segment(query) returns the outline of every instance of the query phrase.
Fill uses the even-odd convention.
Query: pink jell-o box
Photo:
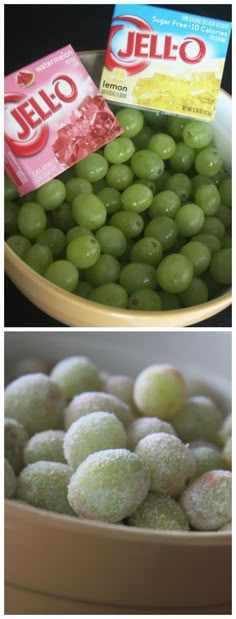
[[[72,47],[69,45],[9,75],[5,79],[5,169],[17,188],[21,196],[39,187],[122,133],[122,129],[81,62]]]

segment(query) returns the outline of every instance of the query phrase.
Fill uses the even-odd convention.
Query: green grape
[[[108,169],[108,165],[107,161],[103,155],[96,153],[91,153],[84,159],[75,165],[75,171],[78,176],[90,182],[96,182],[102,179],[106,176]]]
[[[21,205],[27,202],[35,202],[36,200],[36,191],[32,191],[30,192],[29,192],[23,196],[18,196],[17,202],[20,206]]]
[[[218,209],[217,212],[217,217],[223,224],[225,228],[227,228],[231,226],[232,222],[232,209],[222,204]]]
[[[72,166],[60,174],[57,178],[62,181],[62,182],[66,184],[68,180],[75,176],[75,166]]]
[[[89,229],[82,226],[74,226],[67,232],[66,237],[66,241],[67,245],[69,243],[76,238],[83,236],[89,236],[94,238],[94,237],[93,233]]]
[[[206,184],[202,184],[197,190],[195,194],[195,203],[199,205],[207,216],[215,215],[221,203],[221,198],[219,192],[215,186],[215,185]]]
[[[143,126],[144,122],[144,118],[143,113],[139,111],[134,109],[129,109],[125,108],[119,110],[116,114],[116,118],[122,127],[124,131],[123,136],[130,138],[135,137],[139,133]]]
[[[134,244],[130,252],[130,262],[139,262],[149,264],[154,267],[157,267],[160,262],[162,258],[163,250],[162,252],[162,247],[160,243],[156,238],[152,237],[147,237],[141,239]]]
[[[112,215],[109,223],[113,226],[121,230],[127,239],[134,238],[139,235],[142,231],[144,227],[144,222],[142,218],[139,214],[129,211],[120,211]]]
[[[106,178],[102,178],[101,180],[94,182],[92,184],[93,193],[98,194],[98,192],[99,192],[107,186],[106,182]]]
[[[143,126],[139,133],[133,138],[133,142],[135,146],[135,149],[138,150],[145,149],[147,146],[149,140],[153,134],[153,132],[152,128],[147,125],[143,125]]]
[[[123,309],[127,308],[128,302],[128,296],[126,291],[123,287],[118,284],[114,283],[107,283],[109,284],[104,284],[92,290],[89,294],[89,300],[93,301],[97,303],[106,305]]]
[[[212,235],[204,233],[201,233],[197,235],[193,237],[192,236],[192,241],[196,241],[201,243],[205,245],[209,250],[212,256],[217,250],[218,252],[221,248],[221,241],[216,237]]]
[[[95,264],[86,270],[85,275],[86,280],[94,287],[109,283],[114,283],[118,280],[120,272],[120,265],[117,259],[110,255],[104,254],[100,256]]]
[[[149,149],[161,157],[162,160],[166,160],[171,158],[174,154],[176,150],[176,144],[172,137],[167,134],[162,133],[158,133],[153,135],[149,140],[148,145],[148,149]]]
[[[232,253],[231,249],[223,249],[215,253],[212,259],[210,267],[210,272],[213,278],[217,283],[221,284],[230,285],[232,280]]]
[[[128,187],[132,183],[134,175],[131,169],[128,165],[124,164],[112,164],[109,169],[106,178],[107,185],[117,190],[122,191]]]
[[[21,234],[31,240],[36,239],[42,231],[46,228],[47,220],[45,212],[42,206],[35,202],[29,202],[22,205],[19,209],[17,220],[19,230]]]
[[[36,201],[46,210],[54,210],[62,204],[65,199],[66,195],[66,188],[63,182],[57,179],[52,179],[39,188],[36,193]]]
[[[194,275],[199,275],[205,271],[209,267],[211,259],[211,253],[207,246],[200,242],[195,241],[191,241],[185,245],[181,248],[180,253],[187,257],[191,262],[193,266],[194,271]]]
[[[14,253],[16,253],[19,258],[24,259],[24,257],[31,246],[30,241],[23,236],[19,235],[12,235],[7,239],[7,243]]]
[[[72,201],[72,212],[76,223],[85,227],[92,231],[96,230],[100,227],[105,223],[107,214],[106,209],[102,201],[98,197],[93,194],[80,194]]]
[[[202,175],[196,175],[191,178],[191,183],[192,187],[191,192],[191,197],[195,198],[196,191],[197,191],[200,186],[205,185],[212,185],[213,181],[212,178],[207,177]]]
[[[180,301],[177,295],[172,293],[170,293],[163,291],[161,291],[158,293],[161,300],[161,307],[162,311],[168,311],[178,309],[181,307]]]
[[[168,190],[164,190],[159,192],[153,199],[152,203],[148,211],[151,218],[155,217],[159,215],[163,215],[172,218],[174,218],[181,204],[180,199],[177,194],[172,191]]]
[[[66,200],[71,203],[75,197],[79,194],[92,193],[93,189],[92,184],[88,181],[82,178],[75,177],[71,177],[66,183]]]
[[[129,298],[128,305],[129,309],[133,310],[144,311],[161,311],[161,302],[159,294],[153,290],[146,288],[141,288],[132,293]]]
[[[144,185],[136,184],[132,184],[126,189],[124,191],[121,196],[121,200],[123,208],[128,211],[132,211],[138,213],[145,211],[151,204],[153,199],[153,193],[149,188]]]
[[[19,197],[19,195],[17,190],[15,186],[7,174],[4,174],[4,198],[7,200],[13,200]]]
[[[184,306],[190,307],[192,306],[199,305],[208,301],[208,290],[205,282],[201,278],[194,277],[191,283],[187,289],[179,295],[182,302]]]
[[[232,246],[232,238],[230,234],[226,233],[222,241],[222,249],[231,248]]]
[[[152,127],[157,130],[162,130],[166,129],[167,120],[167,116],[164,114],[159,113],[161,112],[155,112],[145,111],[143,114],[146,121]]]
[[[156,185],[154,181],[150,181],[143,179],[136,179],[135,182],[136,185],[140,185],[148,187],[151,191],[153,195],[156,193]]]
[[[205,218],[205,220],[204,224],[202,228],[202,233],[217,237],[220,241],[222,240],[225,234],[225,228],[223,224],[217,217],[210,216]]]
[[[177,213],[175,219],[176,225],[177,223],[178,230],[181,235],[185,237],[190,237],[199,233],[203,227],[205,217],[202,209],[197,205],[193,203],[189,203],[182,206]]]
[[[170,177],[170,175],[165,169],[162,174],[155,180],[155,183],[156,191],[153,191],[153,194],[159,193],[160,191],[164,190],[167,182]]]
[[[224,180],[227,176],[228,175],[224,167],[222,166],[218,173],[214,175],[210,178],[210,181],[217,186],[218,189],[221,183],[223,179]]]
[[[211,275],[209,269],[207,271],[202,274],[202,278],[206,285],[207,285],[208,293],[208,299],[210,300],[215,298],[221,295],[225,290],[225,286],[222,285],[216,282]]]
[[[18,231],[18,226],[17,222],[19,211],[19,207],[16,203],[11,201],[7,199],[7,200],[4,201],[4,218],[5,228],[5,232],[6,236],[16,234]]]
[[[183,139],[186,145],[187,145],[194,149],[201,149],[209,145],[213,137],[213,133],[211,125],[205,122],[197,121],[192,121],[185,126],[183,130]]]
[[[130,294],[141,288],[146,287],[150,288],[154,290],[157,285],[156,276],[156,272],[154,267],[148,264],[136,262],[133,262],[123,267],[120,274],[120,283],[123,288]]]
[[[108,162],[115,164],[120,164],[124,163],[130,159],[133,155],[135,151],[135,146],[131,139],[127,137],[118,137],[107,144],[104,149],[104,155]]]
[[[135,175],[142,179],[150,180],[154,181],[163,173],[164,169],[164,164],[161,158],[155,153],[147,149],[143,149],[136,152],[133,156],[131,160],[131,167]]]
[[[118,190],[111,187],[105,187],[96,194],[106,207],[107,214],[112,214],[120,210],[121,206],[121,195],[119,191]]]
[[[190,170],[193,164],[195,156],[194,150],[188,146],[183,142],[177,142],[176,147],[174,154],[170,157],[169,162],[171,168],[174,172],[179,173],[184,173]]]
[[[92,290],[92,287],[88,282],[84,281],[79,281],[73,293],[83,298],[88,299],[89,295],[89,294]]]
[[[165,189],[172,191],[177,194],[181,201],[182,202],[186,201],[189,197],[191,193],[191,182],[187,175],[180,173],[178,173],[173,175],[168,178],[165,185]]]
[[[222,157],[219,153],[215,147],[206,147],[198,153],[195,159],[195,168],[198,174],[203,174],[209,177],[213,176],[218,173],[222,166],[223,161]]]
[[[71,204],[64,202],[63,204],[52,212],[51,219],[51,225],[54,227],[61,229],[61,230],[66,233],[71,228],[76,225],[74,224],[76,223],[73,217]]]
[[[186,244],[186,238],[179,236],[178,236],[175,242],[171,248],[167,252],[166,250],[165,255],[169,255],[173,253],[179,253],[181,248]]]
[[[47,279],[54,284],[70,292],[74,291],[77,285],[79,277],[79,273],[76,267],[72,264],[66,260],[58,260],[50,264],[44,275],[46,279]]]
[[[47,228],[46,230],[42,231],[37,240],[40,245],[44,245],[49,247],[53,256],[58,256],[64,249],[66,245],[66,240],[65,235],[61,229],[55,228]]]
[[[53,260],[53,256],[51,251],[49,247],[45,245],[43,245],[36,243],[29,249],[24,258],[24,262],[34,270],[41,275],[43,275]]]
[[[162,247],[163,251],[168,251],[174,244],[177,238],[178,234],[178,229],[176,223],[171,218],[163,216],[157,216],[152,219],[146,226],[144,232],[144,237],[153,237],[158,240]]]
[[[219,191],[222,201],[223,204],[228,207],[231,207],[232,203],[232,179],[230,178],[225,178],[221,183],[219,187]]]
[[[108,226],[103,226],[96,232],[95,236],[101,248],[101,252],[104,254],[108,254],[117,258],[118,257],[122,256],[125,252],[127,248],[127,241],[125,236],[121,230],[116,227],[110,225]]]
[[[88,235],[84,235],[76,238],[70,241],[67,247],[66,254],[68,261],[78,268],[85,269],[89,268],[96,263],[100,255],[100,246],[97,240],[92,236]]]
[[[168,116],[167,119],[167,132],[175,139],[173,140],[179,141],[182,139],[183,135],[183,130],[187,123],[189,123],[189,119],[184,118],[176,116]]]
[[[187,257],[180,254],[172,254],[165,257],[161,262],[157,270],[157,280],[162,289],[167,292],[177,294],[182,292],[188,288],[192,280],[193,276],[193,267],[190,261]]]

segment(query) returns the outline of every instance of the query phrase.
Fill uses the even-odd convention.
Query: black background
[[[113,5],[21,5],[5,5],[5,74],[10,73],[70,43],[76,51],[93,50],[106,48],[108,36],[113,10]],[[5,327],[49,327],[60,326],[60,324],[40,311],[22,295],[6,276],[5,285]],[[162,5],[162,7],[198,14],[218,19],[231,20],[231,5]],[[231,327],[231,307],[197,326],[218,327]],[[231,94],[231,43],[228,52],[221,87]]]

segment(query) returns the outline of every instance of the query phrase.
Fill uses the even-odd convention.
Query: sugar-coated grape
[[[125,252],[127,248],[127,241],[125,236],[121,230],[117,227],[110,225],[101,227],[95,234],[95,237],[99,244],[101,249],[101,253],[106,254],[116,257],[116,258],[122,256]]]
[[[122,309],[126,308],[128,304],[128,296],[126,290],[120,285],[116,283],[108,283],[99,286],[93,289],[89,294],[89,300],[106,305],[114,307],[118,307]]]
[[[217,283],[222,284],[230,285],[232,278],[232,253],[231,249],[223,249],[215,253],[212,259],[210,267],[210,272],[212,276]]]
[[[114,395],[100,391],[101,392],[85,392],[75,396],[64,410],[64,423],[66,431],[76,419],[93,412],[105,411],[106,412],[113,413],[121,422],[126,428],[134,419],[133,413],[129,405]]]
[[[143,126],[144,122],[144,118],[142,113],[138,110],[132,109],[120,109],[116,114],[116,118],[122,127],[124,131],[123,136],[130,138],[135,137],[141,130]]]
[[[200,278],[194,277],[191,282],[188,288],[180,294],[180,298],[184,306],[189,307],[208,302],[208,291],[206,283]]]
[[[147,186],[139,184],[132,184],[126,189],[124,191],[121,196],[121,201],[124,209],[128,211],[133,211],[137,213],[140,213],[144,211],[152,204],[153,196],[152,192]]]
[[[80,194],[74,198],[72,204],[72,210],[73,216],[76,222],[92,231],[96,230],[100,227],[105,223],[107,214],[106,209],[102,201],[98,197],[93,194]]]
[[[181,248],[180,253],[184,255],[192,262],[194,271],[194,275],[198,275],[204,272],[208,267],[210,263],[211,259],[211,252],[207,246],[200,242],[195,241],[191,241],[185,245]]]
[[[28,435],[23,425],[14,419],[9,418],[5,417],[4,422],[4,455],[12,467],[16,475],[20,472],[24,465],[24,448],[26,443],[28,439]]]
[[[34,434],[29,440],[25,446],[24,451],[24,460],[25,464],[29,464],[35,462],[42,461],[59,462],[66,463],[63,449],[65,433],[61,430],[45,430],[45,431]]]
[[[146,287],[135,290],[130,296],[128,304],[129,309],[133,310],[144,311],[161,311],[161,302],[159,294],[153,290]]]
[[[31,246],[30,241],[23,236],[18,234],[10,236],[9,236],[7,240],[7,243],[14,253],[22,259],[23,259],[30,248]]]
[[[161,262],[157,270],[157,280],[159,284],[163,290],[169,293],[180,293],[187,289],[191,282],[193,277],[193,267],[191,261],[187,257],[180,254],[172,254],[165,257]]]
[[[70,262],[66,260],[58,260],[52,263],[51,263],[45,273],[45,277],[51,282],[56,285],[70,292],[74,291],[78,282],[79,274],[77,268]]]
[[[172,248],[177,238],[178,234],[178,229],[176,223],[170,217],[162,216],[155,216],[146,226],[144,232],[144,237],[153,237],[157,239],[161,245],[163,251],[167,251]]]
[[[120,264],[117,259],[113,256],[106,254],[102,254],[97,260],[95,264],[89,268],[86,269],[84,276],[89,283],[94,287],[109,283],[115,283],[119,279],[120,269]]]
[[[118,137],[112,141],[107,144],[104,149],[104,155],[108,162],[115,164],[120,164],[124,163],[132,157],[135,151],[135,146],[131,139],[127,137]]]
[[[128,165],[124,164],[112,164],[109,169],[106,178],[107,185],[117,190],[122,191],[128,187],[132,183],[134,176],[132,169]]]
[[[208,184],[209,185],[202,184],[197,190],[195,194],[195,203],[199,205],[203,210],[206,216],[210,216],[216,214],[219,208],[221,202],[221,198],[219,192],[215,186]]]
[[[74,177],[69,179],[66,183],[66,200],[68,200],[68,202],[72,202],[73,200],[78,194],[83,193],[83,194],[88,193],[92,193],[93,189],[92,184],[88,181],[82,178],[76,177]]]
[[[152,218],[158,216],[166,216],[172,218],[174,218],[181,204],[180,198],[178,196],[175,192],[168,190],[163,190],[158,193],[154,197],[151,205],[149,209],[149,213]]]
[[[14,497],[16,486],[16,479],[14,471],[11,465],[5,457],[4,462],[4,496],[6,499],[10,499]]]
[[[66,197],[66,188],[64,184],[61,180],[57,179],[52,179],[43,185],[37,190],[36,195],[36,201],[46,210],[52,210],[58,207],[62,204]]]
[[[162,133],[158,133],[153,135],[149,140],[148,145],[148,149],[154,152],[161,157],[162,160],[170,159],[174,154],[176,150],[176,144],[172,137],[167,134]]]
[[[137,213],[130,211],[119,211],[113,215],[110,220],[110,224],[115,227],[122,231],[126,238],[129,239],[137,237],[142,231],[144,226],[144,222],[141,216]]]
[[[176,173],[169,177],[166,181],[166,183],[164,189],[167,189],[176,193],[182,202],[186,201],[189,197],[191,193],[191,181],[186,174],[178,173]]]
[[[70,241],[67,247],[66,254],[68,261],[78,268],[86,269],[95,265],[99,258],[100,254],[100,246],[98,242],[94,236],[88,235],[82,235],[84,236],[77,237]]]
[[[156,238],[152,237],[145,237],[136,242],[133,246],[130,252],[130,262],[137,262],[146,263],[151,265],[157,267],[160,262],[162,258],[163,253],[161,244]]]
[[[189,444],[189,447],[194,458],[196,466],[196,477],[198,477],[204,473],[211,470],[221,470],[225,468],[223,459],[220,451],[216,446],[212,444],[207,445],[199,445],[194,442]]]
[[[106,210],[109,215],[114,213],[120,209],[121,207],[121,196],[120,192],[116,189],[111,187],[105,187],[99,191],[97,195],[101,201],[102,201],[105,206]]]
[[[66,400],[70,399],[74,396],[84,391],[93,391],[100,388],[100,379],[96,367],[92,361],[84,356],[72,356],[59,361],[54,367],[51,373],[51,379],[61,390]]]
[[[134,379],[127,375],[119,374],[108,374],[103,379],[103,388],[106,392],[111,394],[117,397],[124,402],[136,413],[136,409],[133,398]]]
[[[180,503],[190,522],[193,529],[204,531],[214,531],[219,529],[230,521],[231,517],[231,493],[232,475],[229,471],[215,470],[205,473],[192,482],[184,492],[181,497]]]
[[[149,529],[164,530],[178,530],[189,531],[190,528],[188,520],[183,510],[175,499],[169,496],[161,496],[151,491],[146,498],[133,514],[128,518],[128,526],[140,527]]]
[[[36,507],[51,511],[70,515],[74,515],[74,511],[68,503],[67,492],[68,485],[71,477],[71,470],[68,465],[59,462],[39,461],[28,465],[23,469],[17,481],[16,496],[17,499]]]
[[[175,435],[175,431],[171,424],[156,417],[142,417],[134,420],[127,428],[128,446],[129,449],[134,450],[141,439],[151,434],[163,432],[169,434]]]
[[[164,170],[164,165],[163,161],[160,156],[153,152],[147,149],[143,149],[136,152],[131,160],[131,167],[135,175],[142,179],[154,181],[161,175]]]
[[[17,220],[18,227],[21,234],[30,240],[35,240],[39,235],[46,227],[47,223],[46,215],[43,207],[39,204],[35,202],[29,202],[23,204],[20,208],[18,213]]]
[[[169,365],[152,365],[146,368],[137,376],[134,387],[134,400],[137,407],[142,415],[158,417],[168,421],[180,410],[184,403],[186,396],[186,387],[184,378],[176,368]]]
[[[218,433],[222,424],[223,419],[222,414],[217,405],[209,397],[203,396],[193,396],[187,400],[177,414],[172,420],[172,423],[179,437],[185,442],[189,442],[199,440],[209,441],[213,443],[218,442]]]
[[[156,272],[154,267],[148,264],[143,263],[133,262],[123,267],[120,274],[120,283],[126,291],[130,294],[141,288],[147,287],[154,290],[157,284],[156,279]]]
[[[213,134],[211,125],[205,122],[197,121],[192,121],[187,124],[183,129],[183,139],[185,143],[190,147],[194,149],[201,149],[209,145],[212,139]]]
[[[41,245],[40,243],[36,243],[29,249],[24,258],[24,261],[34,270],[41,275],[44,275],[48,267],[53,261],[53,257],[52,253],[50,249],[47,245]]]
[[[208,146],[199,152],[196,157],[194,162],[195,168],[198,174],[203,174],[209,177],[213,176],[218,173],[222,166],[223,162],[222,156],[219,153],[215,147]]]
[[[78,176],[90,182],[94,182],[98,181],[102,179],[106,176],[108,169],[108,165],[107,161],[104,156],[98,153],[91,153],[84,159],[75,165],[75,171]]]

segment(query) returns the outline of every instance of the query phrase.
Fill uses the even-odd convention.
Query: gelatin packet
[[[122,129],[70,44],[59,50],[5,77],[4,111],[5,115],[5,170],[16,186],[20,195],[24,195],[42,185],[122,133]]]
[[[160,111],[209,121],[214,119],[217,102],[231,30],[231,22],[194,15],[154,6],[138,4],[125,5],[115,5],[100,85],[100,92],[108,101],[154,111]]]

